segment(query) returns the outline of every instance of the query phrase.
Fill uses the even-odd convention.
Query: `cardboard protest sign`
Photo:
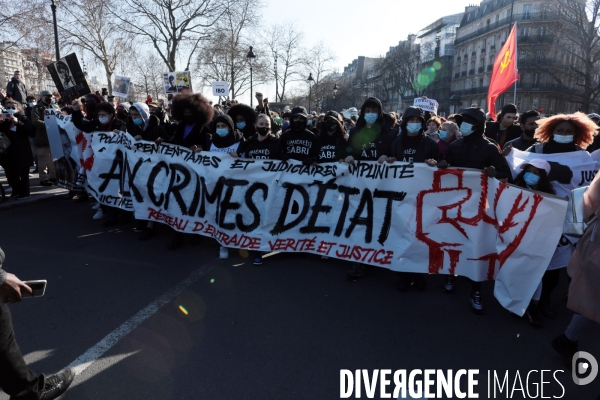
[[[437,114],[438,104],[436,100],[423,97],[419,97],[414,99],[413,106],[418,107],[419,107],[425,111],[429,111],[429,112]]]
[[[88,190],[100,203],[134,212],[136,218],[166,223],[177,231],[213,237],[223,246],[270,252],[306,252],[408,272],[464,275],[476,281],[496,279],[495,295],[504,307],[520,315],[524,313],[552,255],[547,248],[554,248],[561,235],[566,206],[566,200],[527,191],[499,182],[480,171],[456,169],[434,169],[424,164],[359,162],[354,165],[331,163],[309,166],[293,161],[238,159],[222,153],[196,152],[183,147],[135,140],[128,133],[105,133],[95,132],[92,141],[94,160],[88,175]],[[544,240],[539,240],[539,232],[544,232]]]
[[[192,92],[191,79],[190,71],[183,71],[181,72],[167,72],[163,73],[163,78],[165,90],[165,94],[174,94],[188,92]]]
[[[46,109],[44,118],[51,151],[53,157],[56,174],[59,186],[66,188],[71,191],[81,191],[84,189],[85,177],[81,175],[80,170],[81,166],[77,140],[78,135],[81,133],[72,123],[70,115],[65,115],[52,109]]]
[[[131,85],[131,78],[127,76],[115,75],[113,85],[112,95],[123,98],[127,98],[128,96],[129,89]]]
[[[216,82],[212,82],[212,86],[213,96],[219,97],[220,96],[228,96],[229,94],[229,87],[228,82],[220,82],[214,81]]]
[[[76,54],[72,53],[54,63],[47,65],[47,67],[58,90],[64,102],[69,103],[75,99],[88,94],[92,92],[87,82],[85,75],[82,70],[78,61]]]

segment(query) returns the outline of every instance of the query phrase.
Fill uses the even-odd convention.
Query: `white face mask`
[[[101,116],[103,117],[99,117],[98,119],[101,124],[107,124],[110,120],[110,118],[106,116]]]
[[[574,136],[572,135],[559,135],[555,134],[553,137],[553,138],[555,142],[563,144],[572,143],[573,141]]]

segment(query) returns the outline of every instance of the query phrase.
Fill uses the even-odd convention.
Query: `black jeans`
[[[37,375],[28,369],[16,341],[11,320],[11,315],[8,307],[5,303],[0,303],[0,386],[4,392],[11,396],[10,400],[36,400],[38,397],[38,393],[44,386],[44,375]]]

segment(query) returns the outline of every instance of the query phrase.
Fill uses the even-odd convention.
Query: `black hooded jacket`
[[[433,159],[439,162],[439,150],[437,142],[430,137],[424,134],[425,120],[423,117],[421,130],[418,135],[412,136],[408,135],[407,130],[407,124],[410,116],[405,115],[401,125],[401,134],[392,142],[392,156],[402,162],[424,162],[428,159]]]
[[[337,162],[340,160],[345,159],[348,155],[348,143],[344,136],[346,131],[341,122],[332,118],[326,117],[321,125],[317,143],[318,155],[318,163],[333,162]],[[326,125],[331,122],[337,123],[337,127],[335,132],[332,136],[328,134]]]
[[[238,148],[240,147],[240,143],[244,142],[244,138],[241,132],[235,128],[232,118],[228,115],[218,115],[213,121],[211,125],[212,139],[209,149],[212,152],[223,152],[228,153],[233,151],[239,153]],[[228,126],[229,132],[227,136],[223,137],[219,136],[216,132],[216,124],[219,122],[223,123]]]
[[[486,124],[485,135],[490,139],[491,139],[497,143],[502,147],[508,142],[517,139],[521,136],[523,132],[521,127],[517,124],[513,124],[503,131],[500,130],[501,122],[489,122]]]
[[[279,140],[278,158],[285,161],[291,159],[299,161],[306,165],[310,165],[317,161],[317,138],[315,134],[306,128],[306,120],[304,120],[304,125],[303,129],[297,131],[290,128],[282,134]]]
[[[393,126],[391,118],[386,118],[384,114],[381,102],[376,98],[371,97],[367,99],[361,108],[361,113],[358,119],[355,127],[350,130],[348,143],[351,150],[351,154],[355,160],[378,160],[381,155],[392,156],[392,143],[396,137],[397,131]],[[371,128],[367,127],[364,117],[365,104],[374,103],[378,105],[380,112],[378,118]]]
[[[482,170],[488,167],[493,166],[496,170],[496,179],[502,179],[507,178],[512,179],[510,168],[506,160],[502,155],[496,145],[483,136],[485,128],[481,127],[469,135],[455,141],[449,145],[446,151],[445,159],[451,167],[455,167],[472,168]]]
[[[0,123],[0,132],[5,134],[7,136],[11,143],[7,150],[7,155],[13,159],[15,167],[24,168],[33,165],[33,156],[29,140],[30,135],[33,131],[33,127],[27,117],[18,111],[14,116],[19,121],[15,122],[6,118],[4,122]]]
[[[236,104],[228,109],[227,113],[231,118],[234,124],[236,119],[238,115],[244,118],[246,124],[243,129],[239,130],[243,135],[245,139],[248,139],[256,133],[254,127],[255,122],[257,114],[252,108],[247,105],[243,104]]]
[[[202,150],[206,151],[210,148],[211,136],[210,129],[205,125],[198,122],[194,125],[190,133],[184,138],[186,123],[182,121],[178,123],[175,128],[173,137],[171,143],[188,148],[195,146],[202,148]]]
[[[159,118],[154,115],[150,115],[148,119],[148,126],[145,130],[140,126],[134,124],[131,118],[132,117],[128,117],[127,124],[127,132],[134,137],[138,136],[138,135],[142,137],[142,140],[149,141],[156,141],[159,137],[166,141],[168,140],[168,136],[165,130],[160,124]]]
[[[264,140],[258,140],[258,134],[255,134],[246,141],[240,144],[238,154],[245,158],[254,159],[276,159],[278,147],[278,138],[272,134],[268,134]]]

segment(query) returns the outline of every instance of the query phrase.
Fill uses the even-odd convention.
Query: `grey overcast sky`
[[[480,4],[475,0],[372,0],[368,1],[350,0],[342,1],[320,0],[307,0],[296,2],[285,0],[263,0],[265,4],[261,25],[268,26],[272,24],[294,21],[299,29],[305,32],[305,45],[310,45],[322,40],[326,46],[331,48],[337,57],[335,66],[341,73],[346,65],[359,56],[376,57],[384,55],[390,47],[407,38],[408,34],[417,32],[441,17],[462,12],[468,4]],[[270,98],[274,97],[273,89],[265,85],[254,89],[268,94]],[[249,103],[249,93],[242,97],[241,101]]]

